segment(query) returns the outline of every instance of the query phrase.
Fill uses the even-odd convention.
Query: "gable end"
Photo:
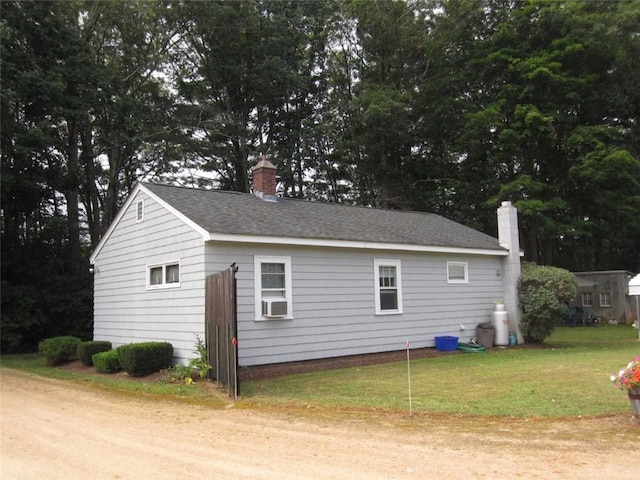
[[[139,183],[135,187],[101,239],[97,246],[91,255],[89,260],[92,265],[102,249],[119,224],[125,214],[137,198],[139,193],[143,193],[155,201],[168,211],[173,215],[178,218],[200,235],[201,235],[204,241],[208,240],[209,236],[208,232],[148,189],[143,185]]]

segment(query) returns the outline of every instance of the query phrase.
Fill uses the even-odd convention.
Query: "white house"
[[[499,240],[434,214],[383,210],[275,197],[275,167],[264,159],[253,170],[255,194],[144,184],[137,185],[90,258],[94,269],[94,340],[109,340],[115,345],[151,340],[172,342],[178,362],[192,357],[195,335],[204,336],[205,277],[237,264],[238,364],[247,366],[397,350],[401,350],[409,339],[413,347],[434,346],[434,336],[455,335],[465,342],[474,337],[476,324],[489,320],[495,301],[505,301],[512,331],[518,333],[517,282],[521,271],[516,209],[506,201],[498,210]]]

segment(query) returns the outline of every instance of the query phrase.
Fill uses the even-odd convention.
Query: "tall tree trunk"
[[[85,175],[84,184],[86,197],[84,201],[86,212],[92,249],[96,247],[100,239],[101,230],[100,217],[100,201],[98,191],[96,187],[96,179],[99,173],[96,167],[93,152],[91,124],[86,122],[81,135],[82,147],[82,164],[85,170]]]
[[[68,170],[67,177],[65,184],[65,195],[67,203],[67,207],[68,253],[68,265],[70,273],[79,273],[82,264],[82,260],[80,244],[79,200],[79,180],[80,176],[79,159],[79,128],[76,120],[71,120],[68,125],[69,127],[67,153]]]

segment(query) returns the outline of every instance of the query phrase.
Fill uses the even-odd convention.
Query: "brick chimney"
[[[276,201],[276,168],[267,158],[264,153],[256,166],[252,168],[253,182],[253,191],[255,195],[265,200],[272,201]]]

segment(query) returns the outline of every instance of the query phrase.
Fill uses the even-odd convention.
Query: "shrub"
[[[523,313],[522,317],[521,328],[525,343],[541,343],[554,329],[566,308],[568,302],[576,296],[576,284],[575,277],[567,270],[555,267],[541,266],[528,262],[523,264],[522,274],[520,284],[519,298]]]
[[[92,358],[94,354],[111,350],[112,346],[111,342],[105,341],[87,341],[79,344],[77,348],[77,355],[84,366],[89,366],[93,365]]]
[[[69,362],[77,358],[77,346],[82,342],[79,338],[72,336],[61,336],[45,339],[39,343],[39,352],[45,355],[47,364],[53,366]]]
[[[140,377],[171,367],[173,363],[173,348],[171,344],[167,342],[144,342],[125,345],[121,346],[117,349],[121,366],[128,373],[133,376]]]
[[[203,379],[207,377],[212,367],[208,362],[206,346],[204,342],[197,333],[196,335],[195,348],[194,354],[195,352],[198,356],[196,358],[192,358],[187,365],[179,364],[174,366],[169,372],[169,380],[173,382],[178,380],[183,381],[187,384],[190,384],[198,378]]]
[[[92,357],[92,361],[96,369],[100,373],[114,373],[123,369],[120,364],[119,357],[117,350],[102,351],[104,352],[95,353]]]

